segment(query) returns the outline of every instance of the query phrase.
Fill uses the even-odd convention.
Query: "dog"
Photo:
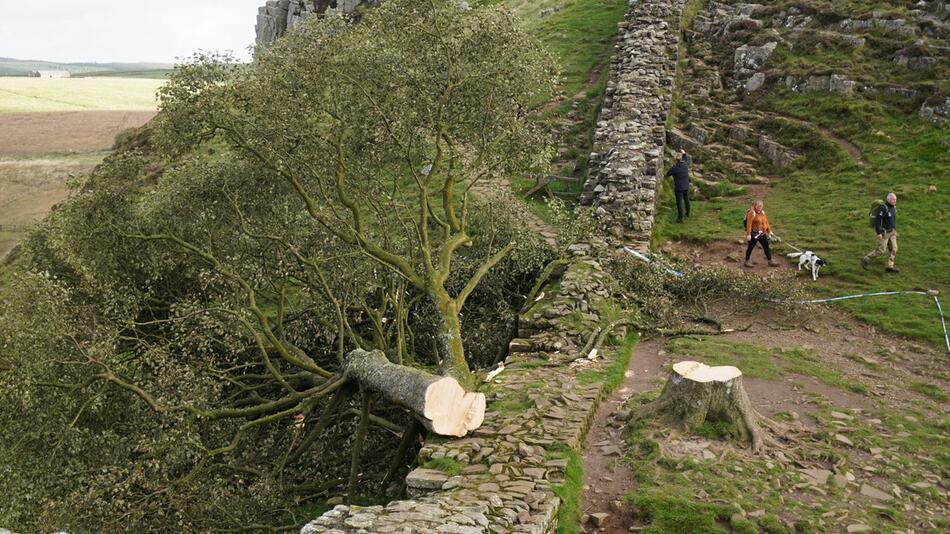
[[[805,252],[800,252],[788,254],[788,257],[793,259],[798,257],[798,270],[807,265],[811,270],[813,281],[817,280],[819,271],[821,267],[827,265],[827,263],[812,251],[803,251]]]

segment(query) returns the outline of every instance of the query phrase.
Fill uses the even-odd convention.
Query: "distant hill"
[[[10,58],[0,57],[0,76],[26,76],[31,70],[62,70],[69,71],[73,76],[94,75],[109,75],[114,76],[127,75],[131,77],[165,77],[174,66],[170,64],[142,62],[136,63],[65,63],[51,62],[39,60],[22,60]]]

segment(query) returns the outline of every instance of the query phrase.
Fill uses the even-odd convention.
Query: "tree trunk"
[[[639,419],[655,416],[668,418],[683,429],[694,430],[705,422],[721,421],[727,424],[729,433],[742,440],[750,442],[753,450],[757,452],[762,449],[764,438],[760,424],[773,424],[757,412],[752,406],[742,382],[742,373],[738,368],[730,366],[712,367],[694,361],[684,361],[676,363],[659,399],[642,407],[634,416]]]
[[[476,385],[475,375],[471,372],[466,359],[462,340],[461,327],[457,304],[447,293],[435,292],[432,297],[441,315],[442,325],[440,351],[439,355],[442,359],[440,366],[443,375],[454,378],[465,387],[472,388]]]
[[[484,393],[466,392],[456,379],[431,374],[421,369],[394,364],[380,351],[369,352],[358,349],[348,355],[345,365],[345,376],[379,393],[392,402],[411,410],[423,425],[436,434],[461,437],[480,426],[483,422],[486,404]]]

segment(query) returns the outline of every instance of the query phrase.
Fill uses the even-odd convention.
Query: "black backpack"
[[[887,204],[882,200],[876,200],[871,203],[871,206],[868,214],[869,218],[869,224],[871,228],[876,228],[876,223],[877,219],[881,212],[881,208]]]

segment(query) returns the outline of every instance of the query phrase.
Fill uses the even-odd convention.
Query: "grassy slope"
[[[554,182],[551,186],[552,191],[564,194],[568,202],[577,196],[581,190],[586,173],[593,132],[606,86],[609,64],[618,25],[629,8],[625,0],[575,0],[561,3],[551,0],[506,0],[505,4],[523,21],[526,29],[540,40],[559,62],[563,78],[561,88],[563,95],[547,112],[552,127],[562,131],[560,136],[561,154],[551,171],[562,176],[573,176],[579,180],[572,182]],[[544,200],[534,197],[529,203],[529,207],[545,220],[551,221],[551,213]],[[524,177],[510,177],[515,192],[523,192],[534,186],[534,180]],[[559,7],[559,11],[542,17],[541,10]]]
[[[786,141],[798,137],[805,156],[805,166],[779,178],[767,198],[767,208],[776,233],[800,248],[814,249],[830,263],[824,272],[828,275],[815,290],[821,296],[895,290],[936,289],[945,294],[950,291],[950,270],[935,267],[950,264],[948,241],[950,194],[950,137],[946,129],[907,115],[875,100],[848,99],[828,94],[794,94],[781,92],[770,95],[760,106],[820,124],[850,139],[861,149],[869,164],[865,168],[854,164],[844,152],[825,141],[815,141],[814,136],[790,129],[779,136]],[[933,302],[922,297],[880,297],[848,301],[840,304],[858,317],[891,332],[940,344],[943,338]],[[657,240],[686,239],[701,241],[741,239],[738,221],[746,206],[744,201],[723,199],[694,203],[694,215],[687,226],[672,224],[673,204],[671,195],[664,195],[657,225]],[[871,200],[880,198],[893,189],[898,195],[899,275],[884,274],[882,258],[868,271],[862,270],[858,260],[877,243],[866,219]],[[929,185],[937,185],[937,193],[929,192]],[[778,248],[783,252],[792,252],[786,247]]]
[[[106,110],[153,110],[157,107],[155,92],[165,81],[157,79],[134,79],[103,77],[64,79],[0,78],[0,113],[9,112],[40,112]]]
[[[950,290],[950,271],[941,267],[950,261],[948,207],[950,203],[950,134],[947,127],[924,121],[915,115],[921,102],[883,96],[843,96],[826,93],[800,94],[774,89],[764,96],[747,100],[749,108],[795,117],[827,128],[858,145],[869,165],[860,168],[844,151],[810,131],[774,120],[760,125],[776,139],[804,154],[803,163],[798,169],[775,172],[774,188],[768,193],[767,210],[777,234],[793,245],[814,250],[831,263],[823,273],[830,275],[815,286],[817,294],[824,296],[892,290],[936,289],[945,294]],[[808,39],[791,49],[779,46],[769,66],[782,72],[836,72],[863,79],[913,86],[927,84],[947,87],[945,67],[929,72],[912,72],[889,61],[890,54],[902,45],[893,36],[872,31],[866,47],[845,50],[825,43],[816,48]],[[693,203],[693,216],[687,225],[673,224],[675,208],[671,192],[662,192],[654,242],[676,239],[703,242],[742,239],[738,221],[747,207],[745,198],[718,199]],[[933,301],[922,297],[883,297],[853,300],[840,304],[863,320],[896,334],[943,344],[942,331]],[[903,271],[899,276],[884,275],[882,258],[868,272],[861,269],[859,259],[877,243],[866,221],[870,201],[882,198],[888,190],[898,193],[899,266]],[[862,3],[838,0],[822,2],[845,13],[862,13],[875,7],[901,10],[890,2]],[[792,252],[788,247],[779,247],[779,252]],[[928,192],[930,185],[936,185],[937,192]]]
[[[793,174],[776,187],[770,198],[772,216],[786,228],[783,233],[801,246],[822,251],[832,262],[834,275],[827,293],[855,292],[935,288],[946,294],[950,289],[950,270],[940,267],[950,263],[949,231],[950,183],[947,178],[950,167],[950,135],[947,130],[913,117],[908,117],[877,101],[851,100],[829,95],[807,96],[778,93],[772,96],[764,105],[825,126],[846,136],[861,148],[869,164],[865,169],[839,158],[833,166],[810,161],[805,168]],[[933,304],[921,298],[890,297],[852,301],[843,305],[863,319],[899,334],[939,342],[941,333]],[[867,222],[867,213],[871,200],[883,197],[888,190],[898,193],[898,264],[904,272],[897,276],[883,275],[881,259],[868,271],[862,270],[858,260],[874,246],[875,238]],[[937,192],[929,192],[929,185],[937,185]]]
[[[78,175],[89,171],[103,159],[105,153],[88,153],[44,158],[26,159],[9,159],[0,157],[0,225],[31,225],[42,219],[53,205],[66,198],[68,191],[67,183],[71,175]],[[22,232],[0,231],[0,259],[27,234]]]

